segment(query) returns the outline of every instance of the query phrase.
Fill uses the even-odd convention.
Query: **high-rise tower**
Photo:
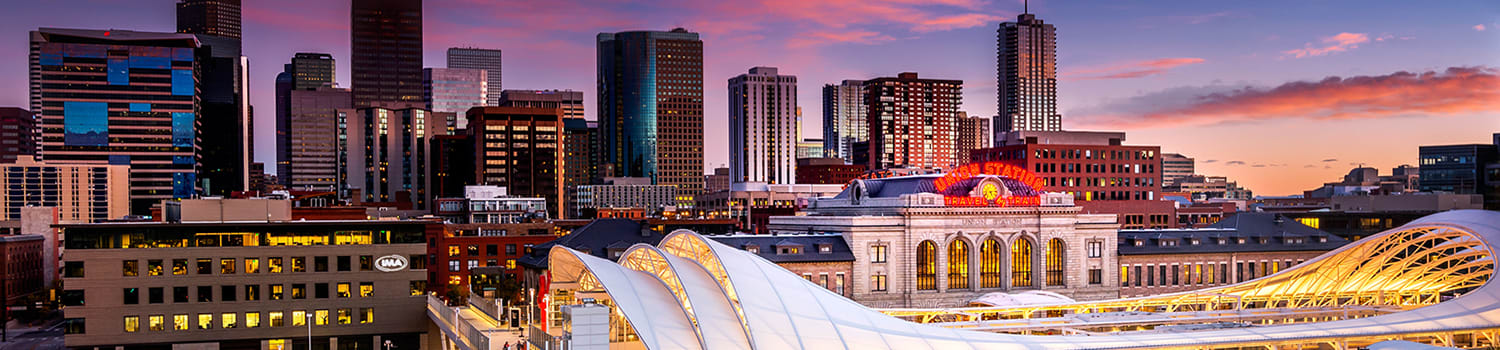
[[[799,140],[796,77],[789,75],[780,75],[775,67],[753,67],[749,72],[729,79],[730,172],[732,182],[762,182],[774,184],[789,184],[795,181],[796,146]]]
[[[597,36],[598,111],[601,136],[602,165],[613,167],[612,176],[652,178],[654,184],[678,187],[678,202],[685,206],[691,206],[694,198],[703,189],[703,123],[702,42],[697,34],[678,27],[670,31],[637,31],[613,33],[602,33]]]
[[[212,135],[200,140],[201,160],[197,178],[205,195],[223,195],[248,189],[250,163],[254,162],[253,145],[253,118],[248,96],[248,58],[242,55],[240,0],[182,0],[177,3],[177,33],[194,34],[201,45],[197,51],[201,102],[198,119],[202,135]]]
[[[502,87],[501,81],[502,75],[502,50],[496,49],[466,48],[448,48],[447,53],[447,68],[481,69],[485,71],[486,87],[486,101],[484,105],[489,106],[499,106]]]
[[[995,119],[994,133],[1012,131],[1062,131],[1061,115],[1057,113],[1056,39],[1054,26],[1035,18],[1034,14],[1024,13],[1014,22],[1005,22],[1000,24],[997,37],[998,114]]]
[[[393,108],[425,108],[423,85],[422,44],[422,0],[353,0],[351,8],[351,87],[354,105],[358,107],[382,106]]]
[[[823,138],[825,145],[825,149],[835,153],[837,158],[842,158],[847,163],[853,163],[852,145],[856,142],[866,141],[868,137],[867,126],[867,113],[864,108],[863,93],[863,80],[844,80],[839,85],[827,84],[822,87],[824,128]]]

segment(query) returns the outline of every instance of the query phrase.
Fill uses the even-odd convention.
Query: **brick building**
[[[0,290],[0,297],[4,300],[6,305],[16,305],[21,303],[26,297],[41,292],[47,288],[43,271],[44,253],[44,243],[45,239],[42,235],[26,234],[24,235],[0,235],[0,279],[4,279],[3,286]]]
[[[962,102],[962,80],[921,79],[915,72],[904,72],[895,77],[876,78],[864,82],[864,103],[867,113],[869,151],[868,168],[873,169],[900,167],[925,168],[948,168],[954,164],[957,109]]]
[[[543,223],[525,224],[449,224],[440,232],[428,232],[428,254],[432,268],[428,269],[428,290],[452,299],[465,297],[472,269],[479,267],[505,267],[505,277],[518,280],[523,273],[517,262],[532,246],[557,239],[552,233],[551,224]]]
[[[1204,228],[1172,229],[1120,230],[1118,240],[1120,297],[1133,297],[1186,291],[1237,283],[1272,274],[1301,263],[1345,244],[1349,241],[1278,214],[1264,213],[1239,213]]]
[[[790,235],[744,235],[710,236],[706,237],[729,246],[752,252],[816,284],[845,297],[852,297],[852,268],[855,258],[843,236],[830,234],[792,234]]]
[[[804,158],[797,160],[796,179],[796,184],[845,184],[865,173],[866,169],[865,165],[859,164],[846,164],[842,158]]]
[[[1123,145],[1126,135],[1122,132],[1032,131],[1016,131],[999,134],[994,148],[974,150],[970,160],[974,162],[994,161],[1025,168],[1041,178],[1046,191],[1069,193],[1086,213],[1119,214],[1122,228],[1163,228],[1176,226],[1173,202],[1161,201],[1161,159],[1159,146],[1135,146]]]
[[[35,137],[36,117],[35,113],[20,108],[8,107],[0,107],[0,163],[8,163],[15,162],[20,155],[35,155],[37,146]]]

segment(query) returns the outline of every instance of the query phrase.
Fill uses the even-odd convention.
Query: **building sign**
[[[985,162],[968,164],[957,168],[934,181],[937,192],[941,193],[961,181],[983,175],[994,175],[1016,180],[1032,188],[1039,195],[1042,191],[1041,179],[1026,169],[1005,163],[995,162]],[[994,181],[987,181],[979,183],[978,196],[944,196],[944,204],[948,206],[1037,206],[1041,204],[1040,197],[1036,195],[1021,196],[1012,194],[1007,196],[1002,183]]]
[[[392,272],[404,270],[409,266],[409,260],[405,257],[401,255],[388,255],[377,258],[375,262],[375,267],[382,272]]]

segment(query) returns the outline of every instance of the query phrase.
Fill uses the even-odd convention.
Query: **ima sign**
[[[375,267],[379,270],[385,272],[392,272],[404,270],[408,267],[409,263],[408,259],[401,255],[388,255],[377,258],[375,262]]]

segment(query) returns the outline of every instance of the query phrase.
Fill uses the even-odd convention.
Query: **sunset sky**
[[[1399,164],[1416,164],[1418,144],[1490,143],[1492,133],[1500,132],[1500,1],[1148,1],[1032,1],[1029,9],[1041,19],[1058,27],[1059,105],[1066,130],[1127,130],[1129,144],[1160,145],[1164,152],[1183,153],[1198,160],[1198,173],[1228,176],[1261,195],[1295,194],[1336,179],[1358,163],[1380,168],[1382,175]],[[424,18],[426,65],[441,68],[447,47],[468,46],[505,49],[504,89],[571,89],[585,91],[587,117],[594,119],[595,34],[606,31],[688,29],[702,34],[705,51],[706,167],[727,164],[727,115],[727,80],[755,66],[773,66],[798,77],[804,137],[821,137],[820,86],[846,79],[865,79],[915,70],[925,77],[964,80],[964,111],[989,117],[995,113],[995,32],[998,22],[1012,20],[1022,10],[1019,0],[750,0],[738,1],[426,0]],[[251,100],[257,111],[257,161],[274,163],[274,77],[295,52],[328,52],[338,60],[338,83],[349,85],[349,9],[348,0],[244,0],[245,53],[251,59]],[[173,31],[174,0],[39,0],[8,2],[0,15],[0,47],[11,48],[0,66],[0,106],[27,107],[27,31],[47,27]]]

